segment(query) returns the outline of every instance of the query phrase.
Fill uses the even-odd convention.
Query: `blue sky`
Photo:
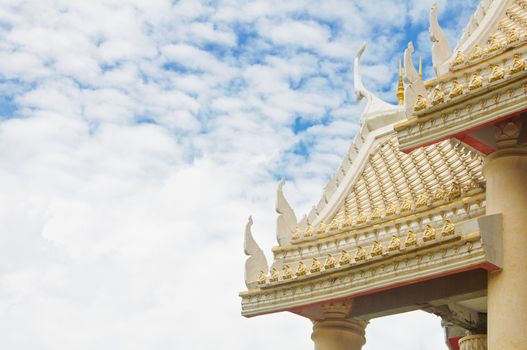
[[[433,77],[428,36],[428,15],[432,0],[328,1],[175,1],[155,0],[33,1],[5,0],[0,5],[0,223],[3,228],[0,240],[0,349],[174,349],[310,348],[309,321],[285,314],[246,320],[240,317],[238,292],[244,289],[242,235],[247,215],[254,215],[254,235],[268,254],[275,243],[274,197],[279,177],[287,177],[286,194],[299,217],[318,201],[322,190],[357,131],[362,106],[354,100],[352,72],[354,54],[363,42],[369,43],[361,64],[364,84],[384,99],[395,104],[398,64],[408,40],[416,46],[415,62],[422,54],[426,78]],[[437,319],[420,313],[371,321],[367,350],[389,347],[405,349],[437,349],[442,336]],[[453,47],[477,2],[439,1],[440,21]],[[409,340],[396,334],[409,325],[423,336]]]

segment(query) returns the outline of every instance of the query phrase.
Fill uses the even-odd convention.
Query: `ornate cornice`
[[[366,294],[381,290],[470,269],[483,268],[490,270],[499,269],[501,265],[501,250],[499,242],[501,241],[501,215],[494,215],[457,223],[453,231],[448,227],[437,230],[435,238],[428,240],[423,239],[425,232],[416,232],[416,244],[406,245],[399,250],[390,252],[385,246],[381,255],[358,261],[355,257],[355,263],[342,265],[336,264],[330,274],[313,273],[302,276],[293,276],[273,284],[262,285],[260,288],[240,293],[242,300],[242,315],[253,316],[266,313],[290,310],[320,302]]]

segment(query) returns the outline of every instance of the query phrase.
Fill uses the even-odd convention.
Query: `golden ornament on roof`
[[[330,269],[335,267],[336,265],[336,259],[330,254],[328,254],[328,255],[325,262],[324,267],[326,269]]]
[[[374,207],[371,214],[370,219],[373,220],[380,219],[382,216],[382,214],[379,208],[378,207]]]
[[[439,187],[435,189],[433,195],[433,200],[435,201],[439,201],[444,199],[445,197],[445,191],[440,187]]]
[[[375,241],[372,247],[371,253],[370,254],[372,257],[379,256],[383,254],[383,249],[381,244],[377,241]]]
[[[296,227],[292,234],[291,238],[294,240],[300,239],[301,237],[301,230],[298,225],[297,227],[296,225]]]
[[[520,34],[516,28],[512,28],[511,30],[507,32],[507,43],[510,44],[511,44],[520,40]]]
[[[365,222],[366,222],[367,218],[366,214],[361,212],[357,218],[356,223],[357,224],[361,224]]]
[[[491,68],[491,73],[489,77],[489,82],[493,82],[502,79],[504,76],[504,70],[501,66],[497,65],[492,65]]]
[[[345,221],[343,223],[343,227],[349,227],[353,225],[353,217],[351,215],[347,215]]]
[[[416,203],[416,207],[423,207],[427,205],[429,199],[427,194],[423,193],[417,197]]]
[[[307,274],[308,270],[306,266],[303,261],[300,261],[296,272],[296,276],[303,276]]]
[[[417,98],[416,102],[414,105],[414,111],[418,111],[422,110],[426,108],[426,98],[421,95],[418,95]]]
[[[388,251],[391,251],[400,250],[400,238],[396,235],[392,235],[392,236],[388,249]]]
[[[342,265],[350,264],[352,262],[352,258],[347,251],[343,250],[341,253],[340,259],[339,260],[339,264]]]
[[[463,94],[463,89],[462,84],[461,84],[455,79],[451,81],[451,86],[449,94],[448,93],[449,98],[453,98],[459,96]]]
[[[482,87],[483,83],[483,79],[481,76],[481,72],[479,71],[477,71],[473,73],[470,79],[469,86],[468,84],[469,90],[474,90],[474,89]]]
[[[408,247],[417,245],[417,235],[411,230],[409,230],[405,241],[405,246]]]
[[[259,274],[258,283],[259,285],[266,284],[267,281],[267,277],[266,272],[262,271],[261,270]]]
[[[426,225],[425,228],[425,230],[423,234],[423,241],[427,241],[434,240],[436,235],[435,233],[435,229],[430,225]]]
[[[366,253],[365,249],[360,246],[357,246],[357,249],[355,255],[355,261],[361,261],[366,259]]]
[[[449,199],[453,199],[457,198],[461,196],[461,187],[458,182],[454,181],[451,185],[448,193],[448,197]]]
[[[275,268],[273,267],[271,271],[271,276],[270,274],[269,280],[270,282],[274,282],[278,281],[279,277],[279,271]]]
[[[322,267],[321,263],[319,262],[317,258],[313,258],[312,261],[311,268],[310,266],[310,271],[311,273],[320,272]]]
[[[410,211],[412,208],[412,204],[413,206],[412,200],[409,198],[407,197],[402,199],[401,212]]]
[[[304,233],[304,237],[311,237],[313,235],[314,231],[314,229],[312,225],[310,224],[308,224],[306,232]]]
[[[525,61],[519,56],[521,55],[516,54],[515,56],[514,54],[512,65],[509,70],[510,74],[514,74],[522,71],[525,70],[525,65],[526,67]]]
[[[455,227],[453,223],[449,220],[446,220],[443,225],[442,230],[442,236],[444,237],[452,235],[455,233]]]
[[[431,95],[431,102],[434,106],[444,102],[444,93],[438,88],[434,88]]]
[[[283,280],[287,280],[292,278],[294,274],[293,271],[289,265],[284,265],[283,268],[283,273],[282,278]]]
[[[327,225],[326,227],[326,225],[322,220],[319,224],[316,232],[318,233],[316,234],[322,234],[326,232]]]
[[[395,214],[397,210],[397,205],[394,203],[392,202],[388,204],[385,211],[385,215],[388,216]]]
[[[471,52],[470,57],[469,55],[470,60],[475,60],[483,56],[484,52],[484,49],[479,45],[475,45]]]
[[[479,182],[475,179],[471,179],[464,187],[464,190],[468,192],[468,191],[475,190],[480,188],[480,186]]]
[[[333,231],[338,229],[339,227],[339,220],[338,222],[336,215],[332,220],[328,228],[329,228],[329,230]]]
[[[487,52],[493,52],[499,50],[501,47],[501,45],[498,39],[495,35],[493,35],[489,37],[488,41]]]
[[[453,66],[459,65],[465,62],[465,56],[462,51],[457,50],[456,55],[452,63]]]

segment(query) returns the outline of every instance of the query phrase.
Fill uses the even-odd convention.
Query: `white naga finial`
[[[426,98],[426,89],[423,81],[420,75],[413,65],[412,54],[414,51],[413,43],[409,42],[407,48],[404,53],[404,75],[403,80],[408,85],[405,90],[405,94],[404,99],[407,117],[411,115],[418,100],[423,102]]]
[[[247,288],[252,289],[257,286],[259,280],[262,274],[262,273],[266,275],[268,271],[268,265],[265,256],[260,248],[252,236],[251,227],[253,223],[251,215],[246,226],[245,231],[244,250],[245,254],[249,256],[245,264],[245,281]]]
[[[366,43],[364,43],[358,51],[354,61],[354,88],[357,101],[359,101],[366,97],[367,104],[361,117],[361,123],[366,122],[370,130],[376,129],[378,127],[383,126],[393,118],[393,114],[398,112],[398,107],[385,102],[379,98],[367,89],[365,87],[362,82],[360,71],[360,59],[366,48]]]
[[[282,189],[285,183],[285,179],[283,177],[278,185],[277,192],[276,207],[276,211],[279,215],[277,219],[277,240],[279,245],[287,244],[291,239],[292,234],[295,229],[297,225],[297,219],[294,211],[285,198]]]
[[[438,22],[438,7],[436,2],[432,7],[430,13],[430,25],[429,29],[430,39],[432,42],[432,57],[433,65],[436,76],[438,76],[441,74],[440,67],[451,57],[452,53],[447,39]]]

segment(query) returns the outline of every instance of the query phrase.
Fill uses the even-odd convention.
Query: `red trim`
[[[527,111],[527,109],[525,110],[519,111],[487,122],[462,131],[462,132],[455,134],[448,135],[444,137],[424,143],[418,146],[413,147],[408,149],[402,150],[403,152],[408,154],[415,150],[419,148],[428,146],[442,141],[454,137],[460,139],[466,136],[466,134],[472,131],[480,129],[489,125],[492,125],[498,122],[518,116]],[[482,153],[489,154],[484,152]]]
[[[460,349],[459,344],[459,340],[463,337],[453,337],[448,339],[448,342],[451,347],[452,350],[458,350]]]
[[[466,134],[460,134],[454,135],[455,138],[462,142],[467,144],[478,151],[486,155],[490,154],[495,150],[484,143],[483,143],[479,141],[465,133]]]

